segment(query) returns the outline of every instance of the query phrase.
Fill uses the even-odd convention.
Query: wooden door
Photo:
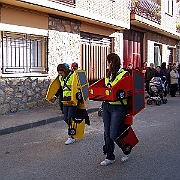
[[[103,36],[92,34],[81,32],[81,62],[80,67],[84,70],[86,70],[89,82],[91,84],[100,79],[106,76],[106,67],[107,69],[106,59],[107,55],[111,52],[111,38]]]

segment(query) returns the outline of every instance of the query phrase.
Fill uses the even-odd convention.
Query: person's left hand
[[[56,97],[53,96],[49,101],[52,103],[54,103],[56,101]]]

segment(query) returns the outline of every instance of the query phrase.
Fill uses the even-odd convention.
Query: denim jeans
[[[71,120],[71,118],[75,118],[75,117],[77,110],[77,106],[67,106],[63,105],[64,116],[64,120],[69,126],[69,124]]]
[[[125,115],[125,109],[123,106],[119,105],[113,105],[106,103],[104,103],[103,106],[103,119],[104,125],[105,143],[107,152],[107,156],[106,159],[113,160],[115,159],[114,151],[115,145],[114,143],[119,136],[121,131],[122,125],[123,127],[123,122]]]

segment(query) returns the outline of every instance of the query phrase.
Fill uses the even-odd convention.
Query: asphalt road
[[[116,159],[115,163],[106,167],[100,166],[100,163],[105,157],[102,152],[103,138],[103,127],[102,118],[98,116],[96,112],[90,114],[91,125],[85,127],[85,135],[84,139],[78,139],[74,144],[68,145],[63,145],[67,138],[67,129],[66,124],[62,121],[6,135],[0,136],[0,180],[80,180],[145,180],[180,180],[180,140],[179,142],[180,134],[180,97],[168,98],[168,103],[158,106],[154,104],[146,107],[146,108],[134,117],[134,121],[133,128],[140,142],[133,149],[128,161],[123,164],[120,160],[123,152],[116,146],[115,151]]]

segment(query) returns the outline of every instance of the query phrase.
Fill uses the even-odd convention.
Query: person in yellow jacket
[[[122,102],[118,100],[113,102],[107,102],[107,101],[103,103],[103,113],[104,133],[105,146],[106,152],[106,156],[105,160],[101,162],[101,165],[104,166],[111,164],[115,161],[115,157],[114,153],[115,145],[116,140],[119,136],[123,126],[123,121],[125,117],[125,105],[127,105],[127,99],[123,99],[123,101]],[[107,75],[105,79],[105,86],[107,87],[111,87],[113,86],[124,77],[129,75],[129,73],[121,68],[121,65],[120,58],[117,54],[113,53],[110,53],[107,57],[107,64],[109,68]],[[128,159],[128,155],[124,155],[121,160],[121,161],[125,161]]]
[[[57,70],[59,75],[59,79],[61,86],[61,87],[57,92],[50,100],[53,104],[57,98],[60,94],[61,90],[63,90],[63,100],[66,101],[71,100],[71,90],[73,75],[73,71],[72,71],[64,64],[60,64],[57,66]],[[77,110],[77,106],[67,106],[63,105],[64,119],[65,122],[69,125],[71,121],[71,118],[75,118],[75,117]],[[67,145],[71,144],[75,142],[75,139],[71,136],[70,135],[65,143]]]

